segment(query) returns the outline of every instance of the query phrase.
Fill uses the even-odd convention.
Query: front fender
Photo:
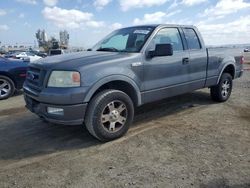
[[[135,81],[128,77],[124,75],[111,75],[106,77],[96,82],[90,89],[87,93],[85,98],[84,101],[85,102],[89,102],[94,93],[102,86],[110,82],[115,81],[122,81],[126,82],[131,85],[134,89],[136,93],[138,104],[136,105],[141,105],[141,97],[140,90],[138,86]]]

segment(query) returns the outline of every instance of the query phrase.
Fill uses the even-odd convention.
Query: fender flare
[[[221,71],[217,80],[216,84],[218,84],[223,73],[227,66],[232,65],[234,68],[234,78],[236,74],[236,68],[234,62],[229,62],[225,64],[221,70]]]
[[[110,82],[115,81],[122,81],[126,82],[131,85],[134,89],[136,93],[137,99],[137,106],[141,105],[141,95],[140,90],[138,86],[135,81],[128,77],[123,75],[110,75],[112,76],[108,76],[96,82],[90,89],[87,93],[85,99],[84,97],[84,102],[89,102],[94,93],[102,86]]]

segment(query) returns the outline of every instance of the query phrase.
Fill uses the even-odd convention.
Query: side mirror
[[[173,54],[173,49],[172,44],[156,44],[155,49],[154,51],[149,51],[148,53],[148,57],[152,58],[158,56],[172,56]]]

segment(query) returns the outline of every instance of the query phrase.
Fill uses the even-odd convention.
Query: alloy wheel
[[[221,92],[222,96],[226,98],[229,94],[230,93],[230,89],[231,85],[229,81],[227,80],[225,80],[222,84],[222,88]]]
[[[102,126],[103,126],[106,131],[113,133],[118,131],[123,127],[126,122],[127,118],[127,108],[125,104],[121,101],[117,100],[109,103],[105,106],[102,112],[101,119]]]
[[[7,96],[11,93],[11,85],[8,81],[4,79],[0,79],[0,98],[3,98]]]

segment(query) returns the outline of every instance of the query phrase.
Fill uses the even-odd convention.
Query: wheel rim
[[[9,95],[11,91],[11,85],[8,81],[4,79],[0,79],[0,98],[3,98]]]
[[[225,80],[222,84],[222,88],[221,93],[224,98],[226,98],[230,93],[231,84],[230,84],[229,80]]]
[[[125,104],[121,101],[117,100],[109,103],[105,106],[102,112],[101,118],[101,122],[104,129],[109,132],[112,133],[119,131],[125,124],[127,119],[127,108]]]

